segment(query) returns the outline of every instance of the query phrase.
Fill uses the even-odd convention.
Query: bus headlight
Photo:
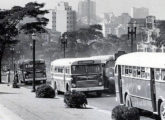
[[[99,86],[103,85],[102,84],[102,82],[99,82]]]
[[[25,78],[28,78],[30,76],[26,75],[25,74]]]
[[[72,87],[75,88],[76,86],[76,84],[74,83],[72,83]]]

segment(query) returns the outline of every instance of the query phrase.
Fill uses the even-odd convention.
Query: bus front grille
[[[76,83],[77,87],[94,87],[98,86],[98,81],[96,80],[86,80],[82,81],[77,81]]]

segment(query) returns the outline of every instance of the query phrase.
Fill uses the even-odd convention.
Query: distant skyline
[[[165,0],[94,0],[92,1],[96,1],[97,8],[96,9],[97,14],[101,14],[105,12],[112,12],[117,16],[124,12],[130,13],[132,7],[145,7],[149,9],[150,13],[150,15],[155,15],[157,19],[164,19],[165,21],[165,13],[164,15],[165,7]],[[19,5],[22,6],[26,4],[28,2],[33,1],[42,2],[46,3],[46,6],[44,6],[48,9],[52,9],[55,8],[56,4],[61,1],[65,1],[70,3],[71,7],[72,5],[74,10],[75,9],[77,12],[78,5],[78,1],[81,1],[79,0],[3,0],[5,1],[1,1],[0,8],[3,9],[8,9],[15,5]]]
[[[92,0],[96,2],[96,14],[100,16],[104,14],[103,13],[113,12],[115,16],[118,16],[122,14],[120,13],[129,13],[130,16],[131,14],[131,8],[134,7],[138,7],[136,8],[143,7],[148,8],[149,10],[149,14],[152,15],[156,16],[156,19],[165,20],[165,13],[164,15],[165,7],[165,0]],[[73,10],[78,10],[78,2],[81,0],[3,0],[5,1],[1,1],[0,8],[3,9],[9,9],[14,6],[16,5],[23,6],[27,3],[32,1],[36,1],[40,3],[45,3],[45,8],[48,9],[54,9],[57,4],[58,3],[62,1],[67,2],[69,2],[69,5],[72,6]],[[50,21],[47,27],[50,28],[52,27],[51,18],[52,17],[51,14],[49,14],[45,17],[47,17],[51,20]]]

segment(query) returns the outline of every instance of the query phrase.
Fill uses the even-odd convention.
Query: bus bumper
[[[35,78],[35,81],[40,81],[47,80],[47,78]],[[25,82],[32,81],[33,81],[33,78],[28,78],[30,79],[25,79]]]
[[[81,88],[71,88],[71,91],[75,91],[73,90],[78,91],[83,91],[81,92],[86,91],[92,91],[90,92],[95,91],[100,91],[104,90],[104,86],[98,86],[100,87],[95,87]]]

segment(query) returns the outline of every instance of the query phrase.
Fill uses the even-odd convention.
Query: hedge
[[[139,111],[137,108],[131,107],[127,107],[123,105],[119,105],[117,106],[114,108],[113,108],[112,112],[112,116],[111,116],[113,120],[140,120],[140,116]]]
[[[39,85],[41,86],[37,87],[36,92],[36,97],[41,98],[54,98],[55,96],[55,92],[52,87],[46,84],[42,84],[44,85]]]
[[[81,92],[75,91],[71,91],[73,92],[66,92],[64,95],[64,102],[68,107],[75,108],[81,108],[86,106],[87,102],[87,100],[85,94]]]

